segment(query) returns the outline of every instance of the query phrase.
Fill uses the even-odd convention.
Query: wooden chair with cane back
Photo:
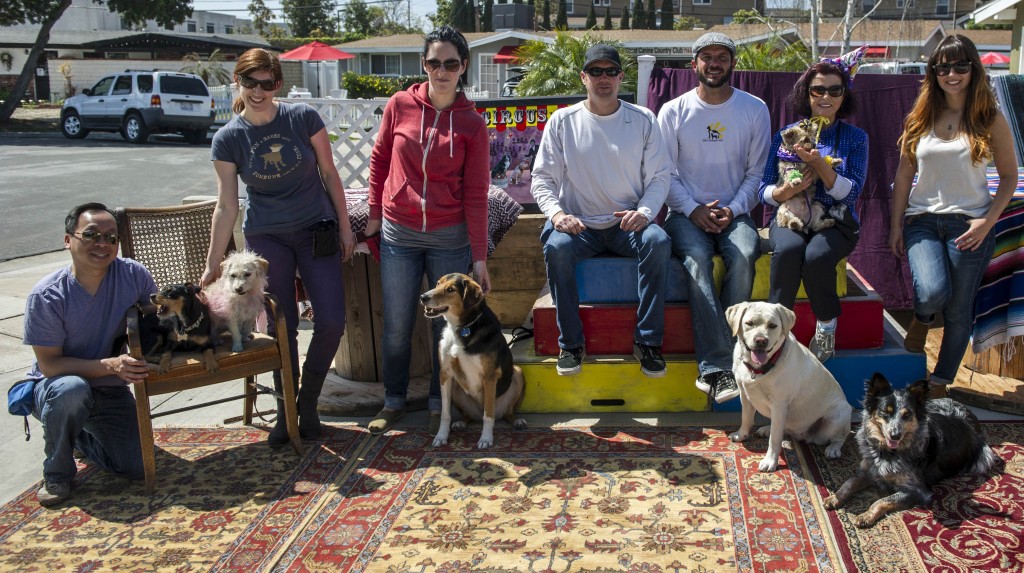
[[[250,425],[257,394],[270,393],[283,400],[285,416],[290,443],[300,456],[303,450],[298,431],[295,392],[285,319],[276,299],[268,293],[266,297],[268,321],[281,336],[254,333],[254,340],[246,342],[244,352],[231,352],[231,343],[219,345],[216,350],[218,369],[215,373],[207,372],[201,352],[175,352],[169,371],[161,374],[152,363],[146,381],[135,385],[137,412],[145,473],[146,493],[152,493],[156,480],[155,453],[152,419],[158,417],[243,398],[243,424]],[[121,255],[136,260],[147,268],[160,289],[169,284],[198,283],[204,270],[216,200],[187,205],[153,208],[117,208],[115,212],[121,237]],[[203,387],[239,379],[244,380],[242,395],[210,401],[157,413],[152,410],[150,397]],[[130,353],[134,358],[143,358],[139,334],[138,311],[133,308],[128,311],[128,334]],[[281,370],[283,396],[256,382],[256,374]]]

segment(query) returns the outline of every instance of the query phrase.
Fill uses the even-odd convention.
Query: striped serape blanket
[[[999,182],[999,177],[995,167],[989,166],[987,169],[987,183],[989,192],[994,196],[997,190]],[[1013,197],[1015,199],[1024,199],[1024,168],[1018,167],[1017,184]]]
[[[1007,207],[993,229],[996,239],[996,245],[975,300],[975,318],[972,336],[972,349],[974,353],[981,353],[996,345],[1004,344],[1024,335],[1024,200],[1014,200]]]

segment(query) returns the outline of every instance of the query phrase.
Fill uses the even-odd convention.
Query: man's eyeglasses
[[[595,67],[591,67],[584,70],[589,76],[596,78],[600,77],[603,75],[610,77],[617,77],[622,71],[619,67],[609,67],[605,68]]]
[[[265,91],[276,91],[277,79],[259,80],[245,75],[241,75],[237,77],[241,86],[248,89],[253,89],[259,86]]]
[[[112,245],[117,245],[119,242],[119,235],[114,233],[104,234],[94,230],[85,230],[85,231],[73,233],[73,235],[78,236],[84,241],[89,243],[104,242],[108,243]]]
[[[969,73],[972,68],[972,63],[969,61],[959,61],[952,63],[934,64],[933,69],[938,76],[945,76],[950,75],[951,71],[961,75]]]
[[[430,72],[436,72],[443,66],[446,71],[454,73],[460,71],[463,63],[457,59],[450,59],[443,62],[442,61],[435,59],[424,60],[424,67]]]
[[[833,98],[838,98],[843,96],[846,90],[843,86],[839,85],[826,87],[821,85],[809,86],[809,92],[816,97],[822,97],[827,94]]]

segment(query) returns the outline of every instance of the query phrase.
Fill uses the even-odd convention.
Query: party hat
[[[848,76],[848,86],[852,86],[854,78],[859,67],[861,59],[869,47],[865,45],[851,51],[836,58],[822,58],[823,61],[832,63],[841,69],[844,74]]]

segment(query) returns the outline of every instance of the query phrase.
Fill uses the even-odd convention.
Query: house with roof
[[[1010,46],[1009,54],[1011,58],[1009,69],[1012,73],[1024,73],[1024,61],[1021,56],[1021,50],[1024,43],[1024,11],[1018,10],[1018,6],[1022,0],[992,0],[971,13],[972,19],[979,24],[999,24],[1012,23]]]

